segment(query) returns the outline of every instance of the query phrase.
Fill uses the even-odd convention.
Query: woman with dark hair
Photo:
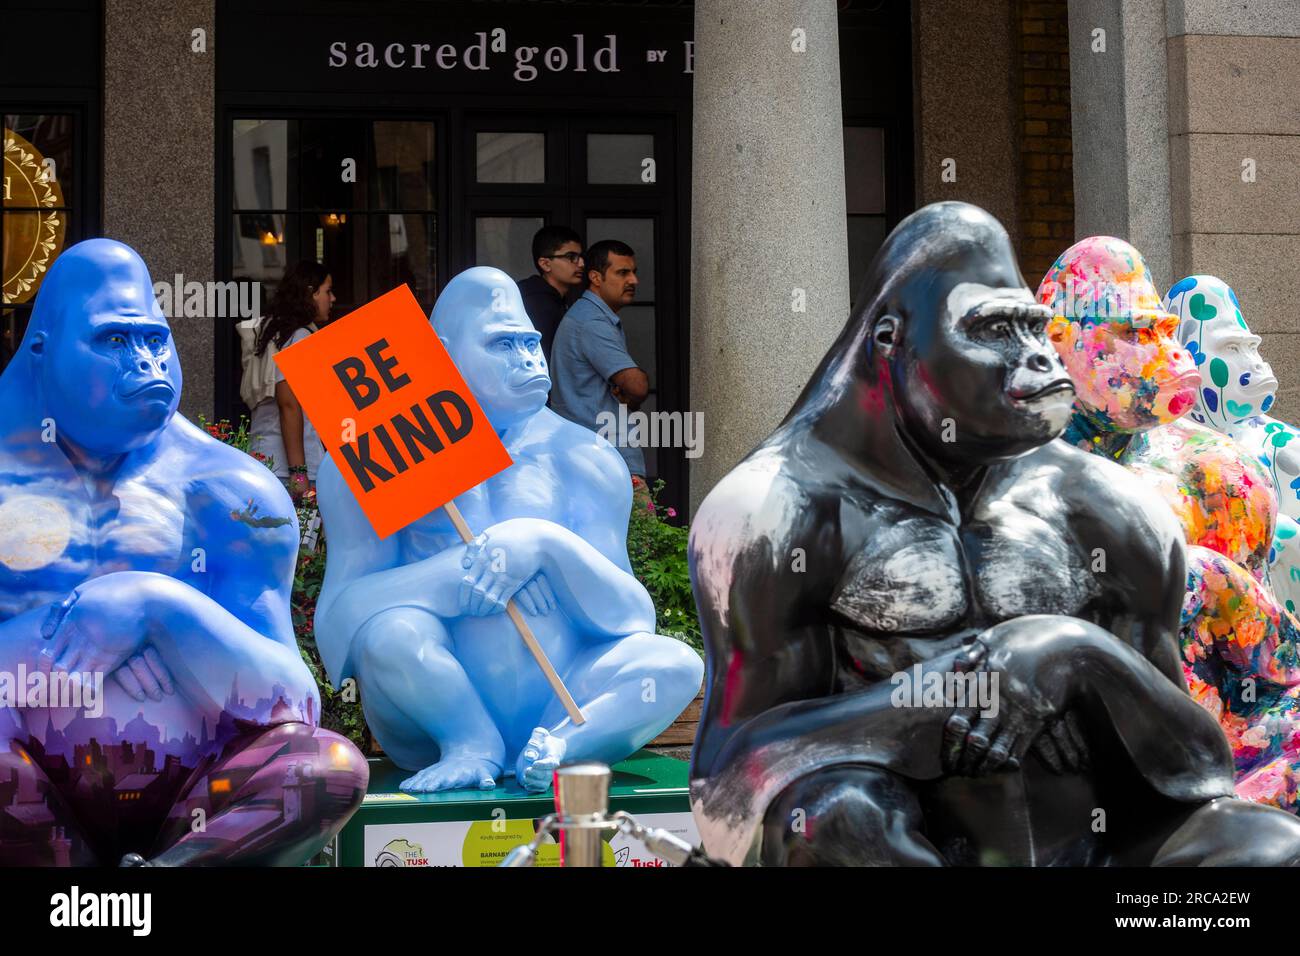
[[[252,411],[250,451],[268,457],[274,470],[297,502],[314,483],[324,447],[273,359],[275,353],[300,341],[329,322],[334,298],[332,279],[325,267],[312,260],[303,260],[287,271],[275,291],[263,316],[244,338],[243,375],[240,395]]]

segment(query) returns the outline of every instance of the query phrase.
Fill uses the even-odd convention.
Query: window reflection
[[[502,270],[516,280],[535,273],[531,256],[531,244],[533,235],[543,226],[544,220],[541,216],[525,217],[476,217],[475,222],[475,261],[477,265],[494,267]]]
[[[369,269],[372,279],[372,295],[381,294],[403,283],[407,284],[421,303],[430,302],[436,297],[433,282],[435,274],[436,242],[433,215],[414,213],[395,213],[383,216],[377,215],[369,217]]]
[[[478,132],[476,136],[476,180],[480,183],[543,183],[545,179],[545,134],[529,132]]]
[[[329,269],[337,298],[336,316],[406,282],[423,307],[431,309],[436,289],[435,124],[425,121],[239,119],[233,121],[231,277],[262,281],[265,302],[288,265],[302,258],[316,259]]]
[[[283,120],[235,120],[234,125],[232,168],[232,184],[235,209],[284,209],[288,204],[288,122]]]
[[[361,209],[365,207],[365,194],[363,189],[368,168],[366,142],[373,124],[363,120],[299,120],[296,153],[299,188],[298,207],[305,209]]]
[[[430,123],[379,121],[373,125],[374,164],[370,204],[373,209],[435,209],[434,188],[434,125]]]
[[[646,182],[643,176],[646,160],[654,160],[654,138],[652,134],[602,134],[592,133],[587,135],[587,181],[592,184],[641,184]]]

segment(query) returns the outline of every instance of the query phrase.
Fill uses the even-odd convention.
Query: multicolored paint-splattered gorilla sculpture
[[[363,757],[346,739],[315,727],[319,693],[296,645],[288,607],[298,543],[297,519],[287,493],[267,468],[175,415],[183,380],[168,325],[158,308],[144,261],[122,243],[97,238],[66,249],[48,272],[20,348],[0,378],[0,865],[300,864],[332,838],[362,799],[369,774]]]
[[[1259,353],[1260,338],[1249,330],[1234,291],[1219,278],[1198,274],[1176,282],[1162,301],[1164,309],[1180,318],[1178,337],[1198,365],[1201,377],[1196,404],[1188,417],[1228,435],[1260,461],[1271,477],[1279,499],[1279,512],[1270,555],[1270,582],[1277,597],[1294,615],[1300,607],[1300,445],[1300,430],[1265,414],[1272,408],[1278,385],[1268,362]]]
[[[1055,313],[1048,333],[1077,387],[1075,412],[1064,437],[1076,446],[1121,463],[1162,495],[1180,519],[1188,545],[1188,583],[1180,630],[1184,667],[1193,696],[1218,718],[1234,750],[1239,795],[1295,811],[1298,791],[1294,768],[1300,756],[1300,724],[1294,719],[1300,676],[1295,621],[1279,605],[1269,586],[1269,559],[1278,509],[1272,481],[1260,461],[1229,437],[1190,419],[1202,384],[1194,352],[1178,340],[1179,317],[1165,310],[1136,248],[1114,237],[1093,237],[1077,243],[1059,257],[1039,287],[1038,299]]]
[[[1217,723],[1187,695],[1176,640],[1185,576],[1181,530],[1167,507],[1126,470],[1055,440],[1070,419],[1074,388],[1043,330],[1052,316],[1026,288],[1005,230],[982,209],[952,201],[928,206],[904,220],[889,236],[868,271],[856,308],[783,423],[715,486],[698,510],[689,547],[692,580],[709,657],[706,695],[690,771],[693,809],[708,852],[734,863],[881,865],[1008,864],[1042,865],[1291,863],[1300,860],[1300,819],[1234,797],[1232,756]],[[998,706],[981,707],[967,692],[996,685]],[[1094,825],[1098,806],[1112,807],[1103,833]]]

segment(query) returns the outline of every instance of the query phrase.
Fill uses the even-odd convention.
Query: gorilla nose
[[[1048,356],[1040,352],[1035,352],[1030,355],[1026,364],[1030,370],[1038,372],[1045,372],[1052,370],[1052,361]]]

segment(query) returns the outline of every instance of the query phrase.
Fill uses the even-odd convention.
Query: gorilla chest
[[[985,627],[1017,616],[1040,613],[1077,614],[1095,593],[1095,585],[1084,558],[1066,537],[1064,528],[1014,506],[1003,504],[987,507],[976,517],[959,527],[929,516],[888,515],[884,521],[872,521],[869,535],[858,552],[851,556],[832,598],[832,607],[868,634],[900,637],[950,634],[955,630]]]
[[[106,493],[92,494],[78,484],[0,483],[0,578],[9,592],[63,591],[91,577],[122,570],[147,570],[174,574],[186,560],[184,544],[185,519],[183,503],[165,488],[154,487],[140,481],[123,481]]]
[[[483,532],[496,523],[514,518],[540,518],[569,526],[569,499],[583,494],[582,488],[562,484],[555,471],[532,459],[517,455],[514,464],[481,484],[457,496],[454,501],[474,534]],[[438,508],[403,531],[404,555],[408,560],[428,557],[458,543],[460,539],[443,509]]]

